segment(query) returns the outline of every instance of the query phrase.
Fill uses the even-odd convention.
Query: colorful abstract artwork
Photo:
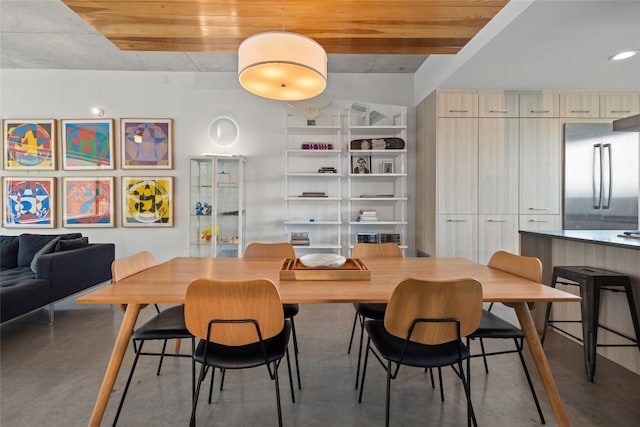
[[[173,177],[122,177],[122,225],[126,227],[169,227],[173,226]]]
[[[173,146],[172,137],[173,128],[172,130],[173,119],[121,119],[121,143],[122,147],[121,152],[122,159],[121,164],[122,169],[172,169]]]
[[[63,227],[114,227],[114,195],[113,177],[64,177],[62,186],[63,202]]]
[[[54,228],[55,224],[55,178],[6,177],[3,182],[3,190],[4,210],[3,221],[4,227],[15,227]]]
[[[56,120],[42,120],[8,119],[3,121],[3,165],[5,170],[56,170]]]
[[[113,135],[114,121],[111,119],[61,120],[62,132],[62,149],[63,169],[70,170],[105,169],[114,169],[113,152]]]

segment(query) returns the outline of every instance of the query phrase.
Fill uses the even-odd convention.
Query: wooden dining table
[[[184,304],[187,287],[192,280],[200,277],[222,280],[245,280],[257,278],[268,278],[277,285],[283,303],[315,304],[320,303],[384,303],[388,301],[395,287],[402,279],[410,277],[431,280],[443,280],[468,277],[478,280],[482,285],[483,301],[509,303],[514,308],[558,424],[567,427],[569,423],[527,303],[532,302],[580,302],[578,296],[461,258],[373,258],[361,260],[371,272],[371,280],[347,280],[339,278],[328,280],[280,280],[280,272],[284,259],[261,259],[177,257],[129,277],[86,294],[76,299],[78,304],[126,304],[126,309],[98,395],[90,421],[91,427],[100,425],[119,371],[141,307],[146,304]]]

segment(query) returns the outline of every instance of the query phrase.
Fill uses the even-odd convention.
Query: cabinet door
[[[489,92],[481,92],[478,94],[479,112],[479,117],[519,117],[519,101],[518,94],[513,92],[495,91]]]
[[[438,213],[455,214],[476,214],[477,210],[478,148],[478,120],[469,118],[439,118],[437,125],[437,155]]]
[[[548,93],[522,93],[519,95],[520,117],[558,117],[559,107],[559,99],[558,94]]]
[[[438,215],[438,221],[436,235],[436,256],[443,257],[462,257],[473,261],[477,261],[477,215]]]
[[[560,123],[558,119],[520,119],[520,150],[519,178],[520,214],[560,214],[562,163],[562,147]]]
[[[478,117],[478,95],[474,92],[438,92],[437,103],[438,117]]]
[[[560,107],[560,117],[585,118],[598,118],[600,113],[599,100],[599,94],[589,94],[575,93],[573,94],[561,94],[559,99]]]
[[[518,215],[478,215],[478,262],[482,264],[486,264],[495,252],[501,250],[517,254],[519,250],[518,219]]]
[[[479,121],[479,151],[478,174],[478,212],[482,214],[518,214],[518,208],[519,146],[518,142],[519,134],[519,120],[515,118],[511,119],[481,119]]]
[[[600,117],[605,118],[622,118],[640,113],[640,95],[636,93],[632,94],[626,93],[628,94],[608,94],[600,95]]]
[[[543,231],[562,230],[562,219],[561,215],[520,215],[519,222],[519,229],[526,231]]]

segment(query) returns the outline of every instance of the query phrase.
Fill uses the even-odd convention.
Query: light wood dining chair
[[[209,367],[223,370],[251,368],[266,365],[270,379],[274,381],[279,425],[282,426],[278,369],[282,359],[286,354],[291,390],[293,395],[293,385],[288,355],[288,343],[291,329],[290,320],[285,320],[282,303],[275,284],[267,279],[259,279],[240,281],[224,281],[201,278],[194,280],[188,285],[185,302],[185,317],[188,330],[200,340],[193,357],[201,366],[196,389],[193,399],[190,426],[195,427],[197,402],[201,386]]]
[[[184,317],[184,305],[174,306],[161,311],[158,306],[154,305],[157,310],[155,316],[141,326],[135,329],[132,334],[132,340],[135,356],[114,420],[113,427],[117,424],[136,367],[140,356],[156,356],[160,358],[156,375],[160,375],[163,360],[165,356],[176,357],[192,357],[195,346],[194,336],[186,329]],[[157,265],[156,260],[150,252],[144,251],[131,256],[114,260],[112,264],[112,281],[117,286],[119,281]],[[184,338],[191,338],[192,348],[191,354],[180,354],[177,350],[174,354],[166,353],[167,341],[171,339],[180,340]],[[163,340],[161,353],[155,352],[143,351],[144,342],[154,340]],[[192,391],[195,387],[195,362],[192,361]],[[121,309],[126,310],[126,306],[121,304]]]
[[[357,322],[360,321],[360,337],[355,388],[358,388],[360,368],[361,364],[363,341],[365,319],[372,319],[383,320],[387,304],[383,303],[354,303],[355,313],[348,349],[348,354],[350,354],[351,349]],[[380,244],[372,243],[356,243],[352,249],[351,256],[353,258],[398,257],[403,257],[402,251],[398,245],[394,243],[384,243]]]
[[[545,419],[524,358],[522,353],[524,337],[523,331],[518,327],[491,312],[492,302],[488,309],[483,310],[480,325],[474,333],[469,335],[469,339],[479,339],[481,347],[481,353],[471,355],[471,357],[482,357],[486,374],[488,371],[487,356],[514,353],[518,353],[526,378],[542,424],[545,424]],[[504,251],[497,251],[492,256],[487,265],[492,268],[539,283],[542,279],[542,264],[538,258],[517,255]],[[514,349],[487,352],[484,345],[486,339],[512,339],[515,345]],[[533,308],[534,304],[529,302],[529,309]]]
[[[387,378],[386,387],[386,400],[385,425],[389,426],[391,380],[397,378],[401,366],[405,365],[427,369],[451,366],[463,384],[467,402],[467,414],[468,422],[477,425],[471,401],[469,382],[469,349],[461,339],[477,329],[480,322],[482,310],[482,286],[477,280],[466,278],[443,281],[432,281],[409,278],[400,282],[395,289],[389,301],[383,320],[369,319],[364,322],[368,336],[359,394],[359,402],[362,402],[363,392],[369,353],[373,351],[376,358],[385,369]],[[466,377],[463,361],[467,362]]]
[[[296,255],[295,250],[291,244],[287,242],[267,243],[263,243],[253,242],[248,245],[244,252],[243,257],[247,259],[270,258],[282,258],[295,259]],[[298,385],[301,390],[301,384],[298,354],[298,344],[294,318],[299,312],[299,304],[283,304],[284,314],[285,318],[291,320],[292,333],[292,337],[294,348],[294,355]]]

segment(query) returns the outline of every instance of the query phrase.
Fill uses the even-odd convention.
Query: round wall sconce
[[[96,117],[103,117],[104,115],[104,109],[100,107],[93,107],[91,110],[92,114]]]
[[[239,131],[237,123],[229,117],[224,116],[213,119],[209,127],[209,137],[212,143],[219,146],[229,146],[236,142],[239,134]]]

